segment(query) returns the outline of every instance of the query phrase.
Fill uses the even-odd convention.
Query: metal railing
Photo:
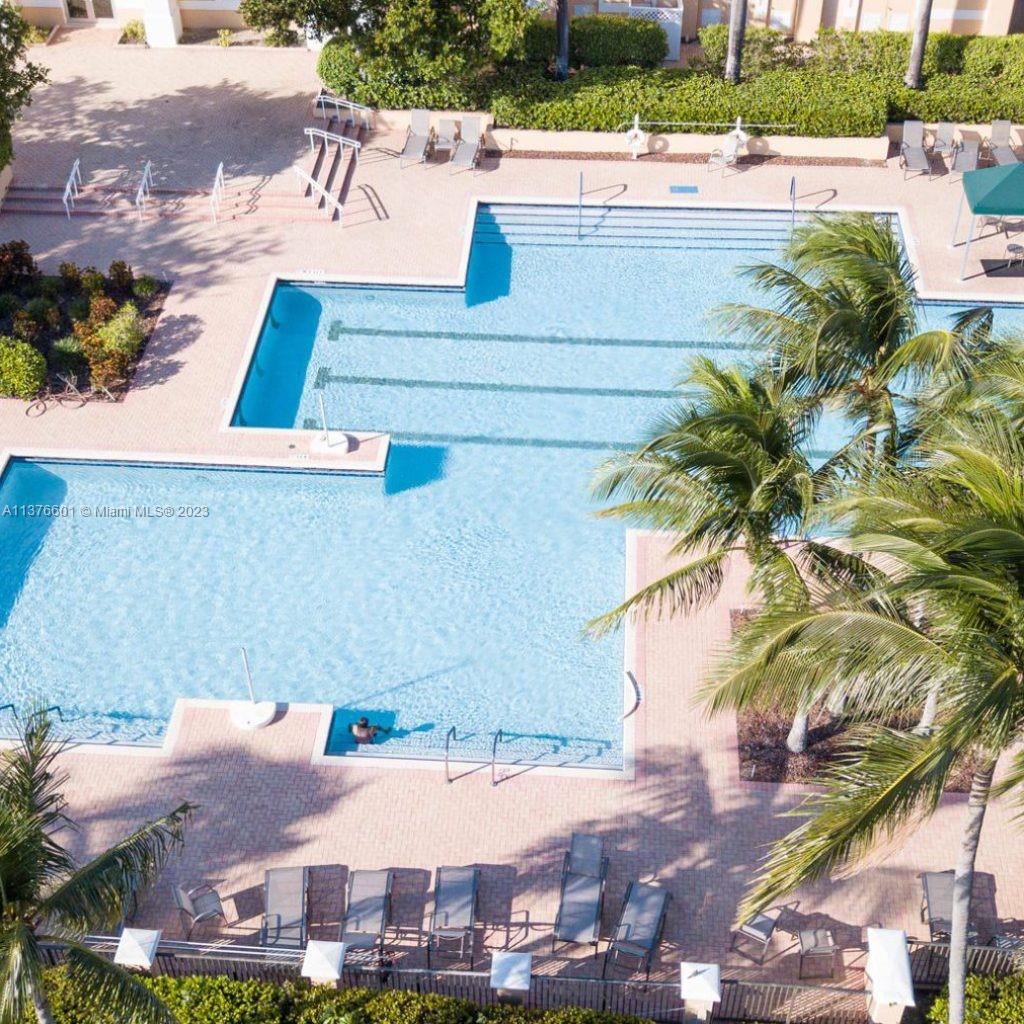
[[[293,165],[292,170],[304,185],[312,190],[314,194],[324,201],[328,209],[336,211],[341,221],[343,214],[343,207],[340,201],[332,195],[306,172]]]
[[[796,215],[797,188],[795,175],[791,177],[789,189],[789,196],[791,208],[791,232],[795,229]]]
[[[451,775],[450,768],[450,746],[453,740],[457,740],[457,735],[456,728],[453,724],[448,730],[446,735],[445,744],[444,761],[445,769],[446,783],[450,784],[454,781]]]
[[[223,162],[220,162],[217,168],[214,182],[210,198],[210,203],[212,219],[217,224],[220,207],[223,197],[225,186]]]
[[[632,716],[640,708],[642,701],[642,691],[639,683],[632,671],[627,670],[625,674],[634,691],[634,702],[631,708],[622,715],[622,721],[624,721]]]
[[[326,120],[328,106],[332,106],[339,116],[342,110],[347,111],[346,120],[355,125],[357,115],[363,126],[368,130],[373,129],[373,120],[375,112],[373,108],[344,98],[321,92],[315,100],[315,106]]]
[[[143,219],[146,211],[146,205],[149,198],[153,183],[151,161],[147,160],[143,172],[142,179],[136,193],[135,201],[135,205],[140,222]]]
[[[653,127],[702,128],[724,129],[730,130],[736,127],[736,122],[707,122],[685,121],[652,121],[639,121],[640,127]],[[793,130],[799,127],[795,124],[773,123],[749,123],[743,119],[741,127],[745,130],[753,130],[759,133],[765,130]],[[635,121],[631,120],[620,123],[614,130],[616,133],[624,131],[634,126]]]
[[[492,744],[492,752],[490,769],[491,771],[491,786],[496,787],[499,781],[496,770],[498,745],[503,741],[503,731],[499,728],[495,734]]]
[[[62,199],[67,218],[71,219],[71,214],[74,209],[75,200],[78,198],[80,186],[82,185],[82,179],[80,169],[80,159],[76,158],[73,165],[65,186]]]
[[[526,1007],[545,1010],[569,1005],[677,1024],[683,1017],[686,1003],[680,998],[678,980],[609,979],[552,973],[566,965],[563,959],[535,954],[530,989],[523,997]],[[758,1021],[767,1024],[869,1024],[864,988],[741,979],[722,979],[722,1000],[714,1010],[715,1021]],[[161,940],[152,973],[177,977],[206,974],[222,975],[238,980],[256,979],[280,983],[298,980],[304,955],[303,949],[282,949],[232,944],[229,940],[195,941]],[[377,989],[402,990],[466,998],[480,1005],[491,1005],[496,999],[486,971],[460,971],[396,966],[388,949],[383,960],[345,962],[342,985]],[[931,977],[948,968],[948,944],[910,941],[911,961],[916,986],[936,987],[946,980]],[[969,970],[978,974],[1007,975],[1020,966],[1019,954],[993,947],[968,947]],[[119,941],[115,936],[89,936],[85,943],[101,955],[112,957]],[[63,946],[52,944],[41,947],[46,962],[54,966],[63,960]]]
[[[348,146],[354,150],[355,158],[358,163],[361,144],[359,140],[346,136],[313,127],[306,127],[303,132],[309,139],[311,152],[315,148],[314,137],[322,139],[326,143],[336,142],[340,147]]]

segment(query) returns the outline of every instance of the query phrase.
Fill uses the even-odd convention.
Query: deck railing
[[[866,996],[862,987],[840,987],[835,985],[723,979],[723,998],[714,1011],[715,1021],[757,1021],[766,1024],[868,1024]],[[569,1005],[641,1017],[660,1022],[680,1022],[684,1009],[678,982],[595,978],[546,973],[566,962],[536,955],[530,991],[523,997],[526,1006],[543,1010]],[[202,974],[227,976],[239,980],[257,979],[281,983],[299,977],[304,951],[239,945],[223,939],[206,942],[162,940],[158,950],[153,973],[176,977]],[[495,1002],[487,971],[435,970],[369,963],[345,965],[342,981],[345,986],[414,991],[468,999],[482,1006]],[[910,942],[914,982],[923,989],[944,984],[949,944]],[[994,947],[970,947],[969,968],[976,973],[1004,975],[1021,968],[1020,953]],[[95,951],[112,958],[118,942],[113,936],[91,936],[86,941]],[[63,958],[63,948],[52,944],[43,948],[47,962],[57,965]]]

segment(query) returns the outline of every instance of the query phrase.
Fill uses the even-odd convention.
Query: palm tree
[[[747,17],[747,0],[731,0],[728,37],[728,45],[724,79],[731,84],[738,84],[741,76],[742,53],[744,45]]]
[[[57,837],[60,830],[74,825],[65,815],[61,790],[68,779],[55,765],[62,746],[53,739],[49,719],[38,713],[26,719],[18,746],[0,753],[0,1023],[21,1024],[33,1013],[40,1024],[53,1024],[40,944],[51,941],[65,947],[67,981],[95,1006],[115,1011],[135,1024],[174,1024],[169,1011],[140,981],[87,947],[81,939],[92,930],[114,928],[124,918],[124,908],[143,887],[155,879],[171,852],[180,847],[193,808],[185,802],[165,816],[144,826],[79,868]]]
[[[566,81],[569,73],[569,34],[570,20],[568,0],[556,0],[556,81]]]
[[[966,763],[972,765],[972,780],[955,871],[950,950],[950,1024],[963,1024],[968,922],[975,860],[986,809],[993,792],[1024,791],[1024,632],[1024,443],[1018,430],[1003,417],[993,416],[948,428],[921,442],[918,470],[888,468],[832,507],[836,521],[853,521],[856,533],[849,542],[885,567],[885,579],[874,591],[858,594],[837,587],[830,601],[802,613],[769,608],[747,626],[711,677],[708,694],[710,709],[741,708],[751,702],[798,701],[823,684],[843,688],[860,716],[879,723],[904,712],[928,693],[936,694],[935,728],[926,734],[872,725],[862,725],[856,748],[828,775],[825,791],[808,798],[797,813],[806,820],[774,846],[737,912],[740,918],[811,881],[852,866],[879,844],[896,840],[935,812],[953,772]],[[1015,750],[997,786],[992,784],[1000,757]],[[813,664],[816,678],[807,681],[799,670]]]
[[[908,88],[919,90],[923,87],[923,64],[928,36],[932,5],[932,0],[918,0],[915,16],[915,23],[908,65],[904,78],[904,83]]]
[[[745,332],[755,344],[767,349],[780,370],[805,394],[836,408],[859,424],[869,458],[868,471],[877,453],[882,459],[893,460],[902,442],[898,406],[913,401],[898,390],[901,384],[917,386],[940,373],[948,380],[965,378],[975,358],[974,334],[953,329],[919,332],[914,274],[899,237],[887,220],[868,213],[816,218],[797,228],[784,251],[782,264],[760,263],[743,272],[775,301],[771,308],[729,303],[718,311],[726,327]],[[980,318],[984,311],[972,311],[970,317]]]
[[[842,452],[815,472],[805,452],[813,418],[813,406],[791,393],[780,378],[769,375],[747,376],[737,368],[718,368],[707,358],[698,358],[682,384],[693,396],[673,409],[638,450],[617,455],[600,468],[594,490],[598,499],[623,498],[623,502],[603,509],[599,515],[677,534],[670,553],[687,560],[587,625],[596,636],[615,628],[629,615],[654,612],[675,615],[708,604],[720,590],[727,560],[733,552],[744,552],[752,565],[751,587],[767,606],[806,610],[812,602],[816,580],[851,577],[858,561],[806,537],[804,528],[813,503],[826,491],[843,456]],[[788,744],[795,753],[807,748],[807,703],[798,710]]]

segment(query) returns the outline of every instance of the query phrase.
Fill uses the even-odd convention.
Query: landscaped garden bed
[[[150,276],[137,277],[125,261],[114,261],[106,273],[69,262],[61,263],[58,275],[42,275],[25,241],[12,241],[0,245],[0,396],[29,400],[49,388],[58,391],[95,391],[115,399],[127,389],[138,361],[160,315],[168,287]]]

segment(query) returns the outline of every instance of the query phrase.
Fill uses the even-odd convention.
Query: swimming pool
[[[0,507],[33,502],[92,508],[196,507],[206,515],[0,519],[0,560],[15,567],[0,580],[0,675],[6,700],[58,695],[73,735],[100,740],[159,741],[176,697],[238,698],[245,694],[238,647],[247,647],[259,696],[280,701],[325,703],[337,707],[327,752],[352,752],[347,726],[362,713],[393,730],[375,751],[392,756],[439,757],[451,726],[457,731],[456,756],[488,759],[497,729],[504,735],[499,757],[608,768],[623,765],[623,637],[593,641],[582,634],[583,622],[621,600],[625,579],[624,527],[595,519],[585,490],[593,471],[612,446],[632,444],[664,409],[688,357],[703,352],[722,360],[751,360],[753,351],[720,337],[703,314],[719,302],[755,297],[733,273],[739,265],[773,256],[789,234],[788,215],[731,211],[628,211],[577,224],[575,209],[504,205],[479,209],[464,289],[282,284],[275,289],[232,421],[237,428],[317,428],[322,397],[331,427],[390,431],[393,443],[385,478],[207,467],[13,459],[0,483]],[[940,324],[960,306],[928,303],[923,319]],[[1000,323],[1024,322],[1019,309],[1000,308]],[[843,425],[832,421],[822,425],[822,448]]]

